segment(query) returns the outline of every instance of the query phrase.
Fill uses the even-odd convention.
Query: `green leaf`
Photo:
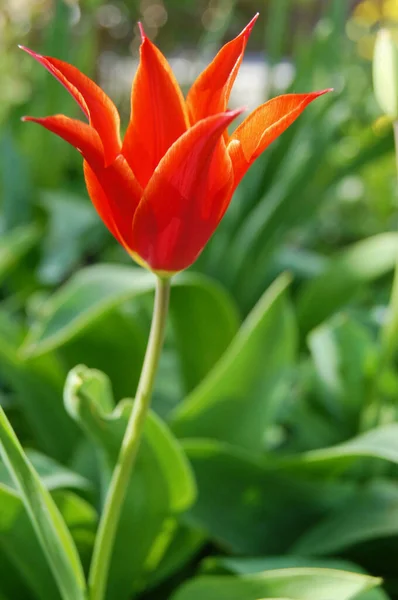
[[[398,251],[398,233],[383,233],[358,242],[342,251],[330,261],[329,265],[321,275],[304,286],[300,292],[298,299],[298,317],[301,330],[304,335],[332,314],[345,305],[363,288],[364,284],[378,278],[392,270],[395,264]]]
[[[289,472],[286,475],[274,460],[266,465],[261,457],[256,457],[238,448],[208,440],[183,440],[183,446],[194,470],[198,488],[198,499],[188,514],[189,522],[206,533],[212,542],[233,553],[246,555],[277,554],[286,552],[291,546],[310,526],[315,524],[324,514],[349,496],[353,483],[323,480],[321,486],[318,480],[296,477]]]
[[[0,502],[2,509],[0,513],[0,566],[2,574],[1,583],[1,590],[6,593],[7,598],[18,598],[29,599],[33,597],[40,600],[57,600],[61,598],[54,579],[30,521],[20,498],[15,491],[0,484]],[[96,522],[96,515],[94,509],[87,503],[76,495],[58,489],[55,493],[54,498],[63,517],[86,564],[91,554]]]
[[[239,325],[239,319],[235,303],[221,286],[203,277],[189,275],[188,284],[184,286],[178,285],[172,287],[170,311],[185,390],[189,392],[201,382],[225,351],[238,331]]]
[[[187,526],[183,524],[177,530],[171,542],[157,568],[151,576],[148,582],[148,587],[154,587],[166,579],[170,578],[174,574],[188,564],[201,549],[206,542],[206,538],[203,532]]]
[[[62,597],[66,600],[84,600],[85,592],[85,580],[78,554],[70,533],[57,507],[32,466],[26,457],[8,421],[4,412],[0,407],[0,453],[20,493],[25,507],[50,566],[57,581]]]
[[[10,270],[14,268],[23,257],[36,245],[40,238],[40,231],[36,226],[30,225],[25,226],[21,226],[1,236],[0,243],[0,280],[4,279]]]
[[[146,421],[144,436],[121,517],[112,558],[108,590],[108,597],[122,599],[141,589],[150,575],[156,570],[177,530],[177,516],[194,502],[196,492],[195,485],[189,464],[178,442],[160,419],[152,412]],[[109,380],[103,373],[80,366],[69,373],[65,391],[65,403],[69,412],[99,449],[109,474],[114,466],[133,404],[132,400],[123,400],[115,409]],[[130,549],[132,539],[141,540],[132,553]]]
[[[0,464],[0,549],[1,588],[10,598],[31,598],[30,589],[41,600],[56,599],[60,598],[55,581],[35,534],[34,530],[13,482],[3,464]],[[96,523],[96,513],[88,503],[66,489],[76,489],[80,491],[87,491],[90,482],[46,456],[31,450],[28,454],[29,459],[41,478],[45,487],[53,492],[53,497],[68,527],[86,565],[91,554]]]
[[[364,573],[363,569],[356,564],[342,559],[324,558],[311,558],[290,554],[290,555],[266,557],[246,558],[222,556],[210,557],[204,560],[201,565],[204,572],[211,574],[226,574],[247,575],[272,570],[298,568],[316,568],[340,570],[358,573]],[[382,589],[378,588],[360,594],[354,598],[357,600],[390,600]]]
[[[41,204],[48,213],[49,219],[47,231],[43,241],[42,258],[39,268],[40,279],[46,284],[58,284],[78,262],[84,253],[93,250],[97,244],[98,230],[101,226],[98,217],[90,204],[83,198],[77,197],[69,193],[51,190],[44,192],[41,199]]]
[[[73,489],[87,492],[91,488],[91,483],[85,478],[69,469],[47,456],[34,450],[26,451],[27,457],[32,466],[37,472],[44,486],[50,491],[58,489]],[[11,475],[4,464],[0,462],[0,483],[14,489],[17,489]]]
[[[398,485],[392,481],[375,481],[363,486],[342,506],[335,509],[302,536],[294,546],[293,553],[305,555],[313,555],[336,554],[350,547],[365,541],[398,535]]]
[[[89,502],[72,492],[61,490],[56,490],[53,494],[54,500],[71,534],[79,554],[85,572],[88,572],[89,567],[91,560],[98,519],[97,511]]]
[[[329,477],[331,473],[340,473],[351,466],[360,459],[366,458],[381,459],[398,464],[398,424],[388,424],[374,429],[351,439],[344,443],[327,448],[309,451],[290,458],[267,460],[270,469],[273,465],[279,471],[312,475],[325,475]]]
[[[32,203],[32,197],[33,191],[25,160],[17,150],[11,131],[7,127],[0,141],[0,189],[2,193],[2,216],[4,220],[5,231],[9,231],[18,226],[27,224],[31,221]]]
[[[360,418],[367,392],[370,366],[374,363],[376,355],[376,348],[369,331],[359,323],[343,315],[338,315],[338,317],[314,329],[308,337],[308,344],[316,371],[318,382],[317,390],[322,399],[323,407],[328,417],[334,419],[343,439],[355,434],[358,430]]]
[[[70,340],[57,349],[57,353],[61,358],[67,370],[74,368],[76,364],[83,363],[91,367],[103,370],[113,382],[114,390],[117,397],[131,396],[132,392],[136,390],[142,366],[149,332],[146,327],[147,323],[139,312],[135,314],[129,314],[121,309],[115,308],[110,312],[106,313],[85,328],[81,335]]]
[[[155,279],[151,273],[139,269],[118,265],[95,265],[81,270],[47,301],[41,309],[41,318],[33,326],[22,350],[25,355],[38,356],[56,348],[75,337],[104,314],[120,304],[138,295],[150,292],[154,289]]]
[[[154,291],[155,277],[151,273],[130,266],[114,265],[97,265],[82,269],[73,277],[43,305],[39,319],[35,322],[25,342],[23,349],[25,355],[37,356],[73,342],[78,343],[69,346],[68,351],[73,354],[73,350],[83,341],[87,350],[90,344],[91,337],[85,338],[85,334],[92,334],[93,340],[100,333],[104,323],[109,327],[104,318],[116,307],[128,301]],[[238,319],[235,304],[220,286],[205,277],[184,273],[174,278],[170,310],[175,333],[176,344],[180,352],[181,369],[186,387],[190,388],[198,382],[216,362],[229,344],[237,329]],[[139,367],[142,361],[140,349],[136,362]],[[189,323],[189,337],[186,332],[186,324]],[[91,366],[103,367],[99,363]],[[217,324],[217,329],[210,326]]]
[[[347,571],[363,572],[356,564],[340,559],[326,558],[308,558],[306,555],[290,554],[282,556],[248,557],[220,556],[210,557],[204,560],[201,564],[201,568],[205,574],[227,574],[244,575],[253,574],[265,571],[295,568],[310,568],[335,569]]]
[[[1,505],[0,518],[0,566],[6,559],[7,569],[2,571],[1,590],[7,593],[7,597],[26,597],[22,594],[25,589],[31,594],[42,600],[50,599],[60,600],[60,595],[52,573],[43,554],[42,549],[37,540],[34,531],[18,494],[7,487],[0,485],[0,501]]]
[[[24,355],[36,360],[48,358],[42,355],[56,349],[59,357],[67,368],[72,368],[80,362],[102,370],[113,380],[117,397],[131,396],[137,386],[144,355],[149,327],[149,317],[142,309],[153,302],[149,295],[153,290],[155,279],[152,274],[129,266],[100,265],[83,269],[43,304],[42,309],[24,344]],[[173,328],[168,334],[167,347],[173,360],[175,375],[172,379],[176,388],[168,392],[165,383],[171,380],[168,365],[165,369],[166,378],[158,378],[159,387],[155,396],[155,405],[159,413],[165,415],[180,397],[184,386],[187,390],[199,381],[218,360],[229,344],[237,330],[238,320],[235,304],[220,286],[201,276],[185,273],[176,277],[172,290],[170,311]]]
[[[380,580],[369,576],[328,569],[306,569],[284,569],[239,577],[217,576],[203,576],[190,580],[184,585],[172,596],[172,600],[232,600],[256,600],[263,598],[289,597],[293,600],[330,600],[334,598],[341,600],[349,600],[355,597],[360,593],[379,585]]]
[[[208,375],[190,395],[176,409],[172,419],[173,430],[181,438],[196,437],[213,438],[225,441],[253,450],[262,450],[264,445],[264,431],[273,418],[273,413],[277,408],[280,400],[287,392],[288,373],[294,359],[296,347],[295,325],[292,313],[286,298],[286,289],[289,283],[289,277],[281,276],[267,291],[249,316],[225,353]]]
[[[52,355],[44,356],[25,361],[18,355],[18,347],[20,343],[20,332],[18,327],[6,312],[0,312],[0,371],[2,379],[15,393],[17,406],[21,408],[23,415],[30,427],[35,440],[39,448],[59,460],[66,460],[73,452],[78,433],[77,428],[65,412],[62,402],[62,392],[65,374],[60,362]]]

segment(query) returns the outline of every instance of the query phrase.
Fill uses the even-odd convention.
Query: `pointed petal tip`
[[[247,110],[248,108],[247,106],[243,106],[236,109],[230,110],[228,110],[226,114],[227,114],[233,117],[234,118],[238,116]]]
[[[243,30],[242,33],[245,37],[248,37],[250,35],[253,28],[258,18],[260,13],[258,11],[246,26]]]
[[[18,45],[19,48],[30,55],[34,58],[38,60],[39,60],[43,58],[42,55],[39,54],[35,52],[29,48],[23,45]]]
[[[140,32],[141,37],[141,41],[144,42],[146,38],[146,36],[142,22],[139,21],[138,23],[138,27]]]
[[[247,110],[247,107],[239,107],[239,108],[231,110],[229,109],[222,113],[219,113],[218,116],[220,118],[225,122],[227,127],[231,123],[239,116],[245,111]],[[217,117],[217,115],[214,115],[213,118]]]
[[[41,123],[45,117],[41,117],[25,116],[26,115],[22,116],[20,120],[23,122],[30,122]]]

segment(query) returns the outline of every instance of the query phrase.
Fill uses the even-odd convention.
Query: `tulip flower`
[[[185,99],[166,59],[159,50],[146,36],[141,25],[140,62],[132,85],[131,102],[131,117],[123,142],[119,132],[120,121],[118,112],[112,101],[95,83],[73,66],[57,59],[41,55],[22,47],[57,79],[74,98],[87,118],[88,123],[58,115],[40,118],[24,117],[25,121],[34,121],[58,135],[78,149],[84,159],[84,175],[89,195],[100,217],[116,239],[137,262],[164,277],[185,269],[195,261],[216,229],[229,205],[234,191],[251,164],[302,112],[310,102],[328,90],[304,94],[288,94],[273,98],[253,111],[230,135],[226,129],[243,110],[228,110],[229,96],[240,66],[249,36],[256,19],[257,14],[237,37],[222,47],[212,62],[195,80]]]

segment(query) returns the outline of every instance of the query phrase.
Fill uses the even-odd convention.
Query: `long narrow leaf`
[[[0,454],[16,485],[40,543],[57,582],[62,596],[64,600],[85,600],[85,579],[77,551],[69,531],[51,496],[44,486],[35,470],[27,458],[3,410],[0,407]]]

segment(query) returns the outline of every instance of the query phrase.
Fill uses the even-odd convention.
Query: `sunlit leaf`
[[[217,576],[201,576],[188,582],[172,596],[173,600],[223,600],[258,600],[258,598],[282,598],[287,597],[293,600],[330,600],[330,598],[339,598],[339,600],[349,600],[364,591],[378,585],[380,580],[369,576],[328,569],[304,569],[283,569],[239,577]]]
[[[361,241],[339,253],[339,255],[332,259],[323,274],[303,286],[298,299],[298,315],[301,331],[305,334],[328,317],[334,312],[347,304],[362,289],[364,284],[378,278],[392,270],[395,264],[398,251],[398,233],[384,233]]]
[[[26,457],[19,443],[3,410],[0,407],[0,454],[15,482],[38,539],[55,578],[62,596],[66,600],[72,598],[84,600],[85,592],[85,579],[77,550],[66,524],[51,496],[44,486],[36,472]]]
[[[295,355],[296,345],[296,336],[294,318],[286,298],[286,288],[290,280],[283,275],[267,291],[249,316],[225,353],[208,375],[177,408],[172,417],[172,428],[180,438],[194,437],[213,438],[236,444],[252,450],[263,448],[265,428],[272,420],[279,401],[286,392],[289,371]]]

